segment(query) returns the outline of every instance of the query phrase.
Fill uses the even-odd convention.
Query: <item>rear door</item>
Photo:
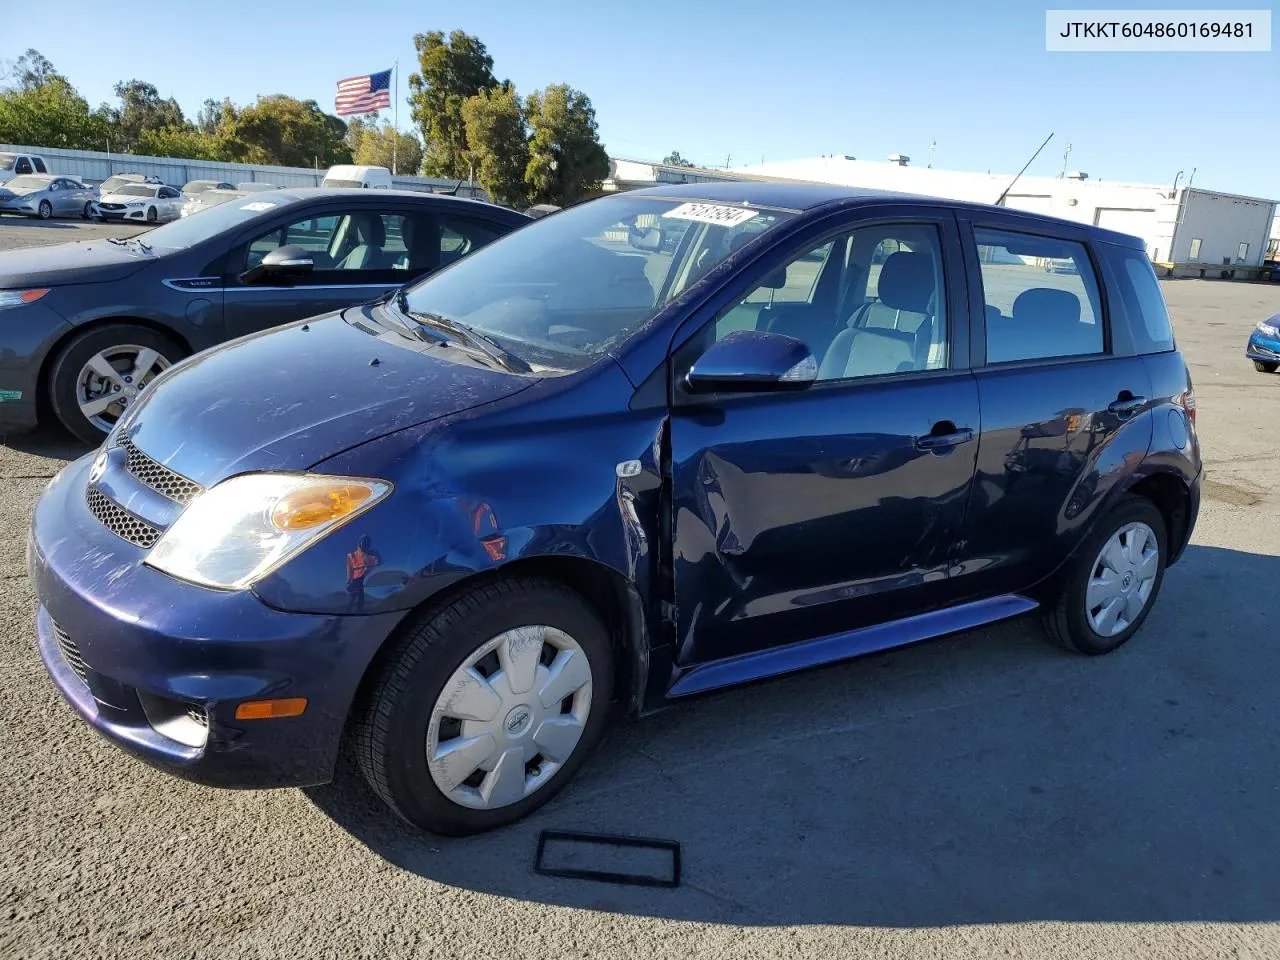
[[[1152,424],[1144,413],[1152,391],[1148,373],[1123,330],[1114,329],[1103,275],[1087,229],[996,213],[959,221],[969,269],[970,312],[974,319],[971,356],[983,412],[976,473],[955,575],[961,597],[1023,590],[1051,571],[1075,543],[1107,485],[1147,454]]]
[[[673,354],[671,436],[673,571],[681,664],[700,663],[901,617],[948,602],[947,559],[961,528],[974,468],[979,414],[976,386],[968,368],[967,309],[962,261],[954,217],[946,211],[914,206],[863,214],[788,248],[748,272],[725,300],[690,322],[697,330]],[[685,372],[711,343],[737,330],[766,330],[803,340],[819,362],[818,382],[801,392],[690,396],[681,387]]]

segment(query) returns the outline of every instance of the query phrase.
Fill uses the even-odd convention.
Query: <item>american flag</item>
[[[391,70],[344,79],[338,83],[336,98],[336,112],[340,117],[374,112],[382,108],[389,108],[391,104],[390,86]]]

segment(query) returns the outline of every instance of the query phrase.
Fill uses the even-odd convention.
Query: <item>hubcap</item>
[[[571,636],[550,626],[527,626],[509,630],[488,641],[471,654],[446,682],[432,712],[427,732],[426,753],[431,778],[443,794],[455,803],[475,809],[492,809],[518,802],[544,786],[571,756],[581,738],[590,711],[592,694],[591,670],[585,652]]]
[[[1086,613],[1090,626],[1100,637],[1111,637],[1120,634],[1134,622],[1145,607],[1151,595],[1159,567],[1160,549],[1155,532],[1143,522],[1133,522],[1122,527],[1107,541],[1095,561],[1086,591]]]
[[[77,379],[76,399],[83,416],[97,428],[105,432],[110,430],[130,402],[138,396],[152,379],[170,365],[170,361],[154,349],[135,345],[121,345],[108,348],[94,355],[82,368]]]

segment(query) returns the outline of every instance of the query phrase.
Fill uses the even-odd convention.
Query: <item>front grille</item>
[[[204,709],[194,705],[189,705],[186,710],[186,716],[201,727],[208,727],[208,718]]]
[[[110,531],[125,540],[139,547],[150,548],[159,538],[161,531],[118,505],[94,488],[88,488],[86,492],[86,502],[91,513]]]
[[[185,505],[191,501],[202,489],[200,485],[171,470],[148,456],[135,446],[129,439],[125,438],[119,444],[126,452],[125,469],[141,482],[174,502]]]
[[[100,203],[99,208],[103,210],[123,210],[125,205],[117,203]]]
[[[77,677],[87,686],[87,667],[80,654],[78,647],[66,632],[54,622],[53,627],[55,639],[64,660]]]

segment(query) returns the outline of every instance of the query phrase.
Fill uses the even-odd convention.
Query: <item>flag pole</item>
[[[398,86],[398,58],[394,64],[393,69],[395,94],[393,127],[394,125],[393,140],[393,174],[397,174],[397,153],[399,129],[398,122],[399,93]]]

